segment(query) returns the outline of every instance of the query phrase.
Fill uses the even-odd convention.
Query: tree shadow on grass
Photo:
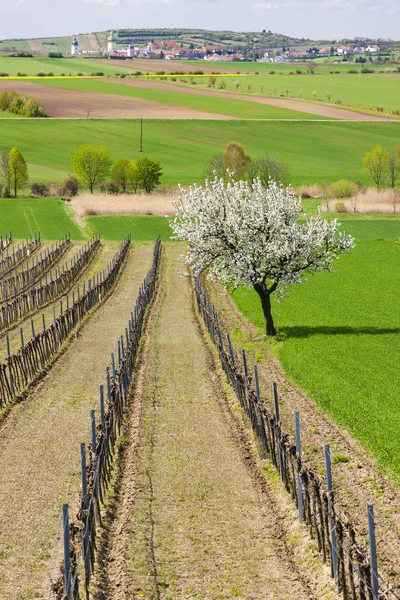
[[[386,335],[400,334],[400,327],[394,328],[364,327],[334,326],[318,326],[314,327],[310,326],[293,326],[291,327],[283,327],[279,328],[279,336],[281,339],[298,338],[307,338],[316,335]]]

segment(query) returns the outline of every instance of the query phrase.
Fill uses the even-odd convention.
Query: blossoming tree
[[[251,184],[241,181],[225,184],[223,180],[217,178],[213,181],[206,181],[204,187],[194,186],[187,189],[181,188],[181,198],[175,203],[176,216],[170,219],[175,238],[188,241],[187,261],[197,276],[208,269],[225,284],[253,288],[259,296],[266,323],[266,333],[270,336],[276,335],[271,309],[271,297],[273,293],[282,296],[290,285],[300,283],[305,275],[324,270],[332,271],[334,259],[354,246],[354,239],[346,233],[340,232],[338,220],[326,221],[319,213],[317,217],[304,216],[305,222],[299,223],[302,210],[301,201],[290,187],[285,188],[272,181],[267,190],[258,179]]]

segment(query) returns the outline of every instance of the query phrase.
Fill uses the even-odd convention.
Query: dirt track
[[[5,90],[33,96],[42,103],[49,117],[60,118],[120,119],[124,118],[169,119],[227,120],[233,118],[214,113],[147,100],[136,98],[125,97],[109,94],[100,94],[52,87],[21,81],[2,81],[0,83],[0,92]]]
[[[155,304],[147,332],[142,366],[138,374],[129,430],[124,433],[125,449],[119,460],[123,474],[118,484],[120,496],[105,555],[107,584],[95,597],[113,600],[131,600],[137,598],[183,600],[189,598],[239,598],[243,600],[335,598],[330,583],[318,560],[312,578],[307,576],[307,567],[300,570],[288,547],[284,505],[274,503],[260,483],[261,468],[257,473],[253,462],[250,436],[234,426],[221,378],[195,316],[190,282],[181,263],[177,261],[181,248],[171,245],[166,248],[162,286]]]
[[[387,118],[367,114],[314,103],[301,100],[280,98],[274,98],[231,93],[227,92],[221,92],[177,85],[177,84],[140,80],[115,79],[113,82],[126,85],[164,91],[178,91],[181,93],[203,95],[215,97],[249,101],[278,107],[330,118],[345,120],[368,121],[383,121],[387,122]]]

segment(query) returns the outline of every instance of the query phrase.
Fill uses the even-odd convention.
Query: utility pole
[[[139,152],[143,152],[143,118],[141,118],[140,123],[140,147]]]

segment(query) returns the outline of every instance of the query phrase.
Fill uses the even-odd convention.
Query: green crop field
[[[316,100],[328,103],[327,93],[331,93],[331,104],[341,103],[356,107],[383,108],[389,110],[400,110],[400,75],[359,74],[355,75],[348,74],[332,75],[327,74],[315,75],[280,74],[276,73],[274,75],[266,74],[255,75],[219,76],[215,85],[217,91],[223,80],[226,90],[219,90],[222,96],[224,92],[233,92],[242,94],[303,99],[314,101],[314,91]],[[209,77],[197,77],[193,76],[199,88],[209,87]],[[187,76],[180,76],[175,85],[182,85],[182,80],[186,80],[187,86],[192,87]]]
[[[254,103],[250,101],[229,99],[222,96],[218,98],[205,95],[195,95],[183,94],[178,91],[164,91],[124,85],[103,81],[84,79],[47,79],[34,82],[49,86],[95,93],[99,93],[138,98],[181,106],[237,118],[250,119],[313,119],[322,120],[326,118],[282,108]]]
[[[100,234],[104,239],[111,240],[123,240],[128,234],[132,234],[133,241],[154,241],[160,234],[163,241],[169,241],[172,234],[169,224],[166,218],[162,216],[124,215],[116,216],[92,216],[87,219],[89,230]]]
[[[342,227],[356,236],[357,247],[337,261],[335,274],[319,273],[301,285],[293,287],[289,297],[279,303],[274,301],[273,310],[280,337],[279,341],[271,343],[270,347],[275,352],[289,377],[317,402],[320,407],[371,450],[383,466],[388,467],[400,478],[400,407],[399,403],[400,373],[398,366],[400,358],[398,307],[398,291],[400,284],[400,270],[395,266],[400,264],[400,221],[355,221],[347,220]],[[237,306],[249,320],[259,328],[263,328],[263,319],[257,296],[251,290],[239,289],[232,294]]]
[[[257,72],[262,73],[273,71],[277,74],[295,72],[300,69],[304,74],[308,72],[307,61],[300,61],[293,62],[269,63],[251,62],[217,62],[195,61],[186,61],[193,66],[193,71],[200,71],[204,65],[211,66],[215,72],[223,73],[226,71],[235,71],[241,73],[253,73]],[[322,58],[314,60],[316,75],[332,71],[346,72],[355,69],[361,70],[364,66],[378,71],[388,68],[395,68],[399,65],[390,63],[380,63],[376,61],[372,63],[360,64],[354,64],[345,62],[335,63],[339,57],[333,57],[333,59]],[[165,61],[155,61],[154,71],[164,70],[168,72]]]
[[[161,161],[164,170],[162,185],[201,183],[204,166],[215,154],[223,151],[228,142],[235,140],[243,144],[247,153],[255,159],[267,151],[285,161],[290,168],[292,183],[296,185],[338,180],[344,177],[359,179],[367,183],[368,179],[362,173],[361,159],[370,148],[379,144],[389,149],[397,147],[400,130],[400,123],[367,123],[327,121],[309,122],[194,121],[151,120],[144,123],[144,150],[148,155]],[[23,120],[7,119],[2,121],[2,132],[0,148],[18,146],[29,164],[30,181],[61,182],[70,170],[70,157],[72,152],[83,143],[98,144],[108,147],[115,161],[123,155],[131,159],[140,158],[139,147],[140,126],[138,120],[80,120],[74,121],[52,120]]]
[[[51,240],[56,240],[67,233],[71,233],[71,239],[76,240],[81,240],[85,237],[74,220],[70,216],[64,202],[58,199],[42,198],[27,198],[21,199],[0,199],[0,236],[11,231],[14,239],[25,239],[40,232],[42,239]]]
[[[6,73],[11,76],[16,76],[19,72],[31,76],[35,76],[42,72],[48,73],[51,72],[55,75],[66,74],[77,75],[82,72],[85,76],[97,72],[102,72],[106,75],[113,75],[118,72],[121,71],[119,61],[115,65],[102,64],[95,60],[80,58],[68,58],[58,59],[43,57],[25,58],[0,56],[0,72]]]

